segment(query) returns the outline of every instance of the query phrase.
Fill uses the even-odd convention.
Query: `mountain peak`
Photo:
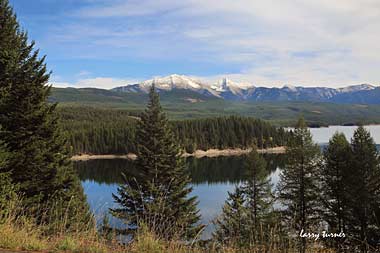
[[[143,88],[146,92],[153,83],[155,85],[157,89],[167,90],[176,89],[174,88],[181,89],[200,89],[205,85],[199,81],[184,75],[173,74],[168,76],[162,77],[155,77],[152,79],[141,82],[140,84]]]
[[[282,88],[282,89],[286,89],[292,91],[297,91],[297,87],[289,84],[285,84]]]
[[[342,102],[343,97],[339,95],[345,95],[344,101],[357,101],[357,92],[364,91],[373,93],[377,91],[376,87],[369,84],[364,84],[354,85],[338,89],[322,87],[311,87],[295,86],[287,84],[280,88],[273,88],[257,87],[250,83],[241,83],[235,82],[225,77],[214,83],[199,80],[193,77],[176,74],[163,77],[157,77],[135,84],[115,88],[114,90],[123,92],[140,93],[138,92],[148,93],[151,86],[154,84],[159,91],[170,91],[174,89],[178,89],[187,90],[211,97],[223,98],[227,100],[268,101],[308,101],[331,102]],[[359,103],[363,103],[367,100],[362,98]],[[360,96],[366,96],[364,93]],[[350,97],[350,100],[346,97]]]
[[[341,92],[351,92],[367,90],[372,90],[376,88],[376,87],[370,84],[361,84],[357,85],[352,85],[345,87],[337,89]]]

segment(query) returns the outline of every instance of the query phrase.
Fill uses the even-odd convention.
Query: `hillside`
[[[340,88],[316,87],[285,85],[281,88],[275,87],[270,88],[257,86],[251,83],[240,83],[224,78],[216,82],[204,81],[188,76],[174,74],[166,77],[158,77],[135,84],[130,84],[112,89],[112,90],[120,92],[139,94],[146,94],[153,83],[159,91],[171,92],[178,89],[192,91],[209,97],[220,98],[232,101],[278,102],[293,101],[322,102],[345,103],[360,104],[380,104],[380,97],[378,95],[380,88],[369,84],[364,84],[352,85]]]
[[[201,118],[228,115],[233,115],[250,116],[267,120],[277,125],[288,126],[293,125],[297,118],[302,114],[311,125],[346,124],[353,124],[361,122],[366,124],[375,123],[380,123],[380,105],[346,104],[340,104],[325,102],[285,101],[266,102],[244,101],[233,101],[201,94],[194,91],[181,89],[176,89],[169,91],[160,91],[162,105],[171,119],[182,119]],[[133,114],[140,112],[144,107],[148,96],[144,93],[127,93],[108,90],[89,88],[84,89],[64,88],[53,88],[50,102],[59,102],[59,107],[68,107],[89,106],[97,108],[123,110]]]

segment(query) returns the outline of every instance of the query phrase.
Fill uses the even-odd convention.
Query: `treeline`
[[[201,119],[178,121],[172,122],[174,132],[177,137],[185,148],[187,152],[192,152],[198,149],[205,150],[212,148],[224,149],[229,148],[246,148],[254,145],[263,148],[285,145],[287,136],[283,128],[277,128],[262,120],[247,117],[231,116],[229,117],[224,117]]]
[[[123,110],[107,109],[102,109],[90,107],[60,107],[59,112],[62,119],[61,124],[67,135],[68,145],[73,154],[87,153],[92,154],[125,154],[131,152],[136,153],[135,138],[136,125],[140,115]],[[187,152],[191,153],[198,149],[205,150],[212,148],[224,149],[227,148],[246,148],[255,145],[261,148],[273,147],[284,145],[289,136],[283,128],[277,128],[262,120],[245,117],[231,116],[229,117],[224,117],[176,121],[170,121],[170,125],[177,139],[181,145]]]
[[[136,149],[134,142],[135,136],[135,129],[138,118],[129,112],[121,110],[101,109],[89,107],[62,107],[58,109],[61,119],[61,126],[66,133],[66,137],[68,141],[67,145],[72,154],[79,154],[83,153],[94,154],[125,154],[131,152],[135,153]]]

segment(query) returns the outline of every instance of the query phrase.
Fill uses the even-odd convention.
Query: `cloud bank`
[[[52,31],[52,40],[61,45],[77,45],[73,51],[77,57],[103,60],[129,58],[133,60],[152,62],[166,60],[169,73],[172,65],[183,60],[210,68],[209,74],[190,73],[206,78],[227,77],[237,81],[243,81],[265,86],[281,86],[285,84],[335,87],[360,83],[371,83],[379,86],[380,50],[380,1],[376,0],[264,0],[260,1],[244,0],[138,0],[127,1],[112,0],[108,1],[95,1],[71,14],[77,20]],[[123,81],[104,78],[95,78],[90,81],[82,80],[76,86],[95,85],[108,87]],[[163,73],[151,73],[149,77]]]

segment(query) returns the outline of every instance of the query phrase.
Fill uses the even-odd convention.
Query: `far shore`
[[[201,150],[197,150],[193,153],[184,153],[182,157],[193,157],[197,158],[208,157],[231,156],[238,156],[247,154],[253,149],[243,149],[237,148],[235,149],[222,149],[224,150],[216,149],[210,149],[205,151]],[[123,159],[134,160],[137,158],[136,154],[129,153],[124,155],[117,155],[113,154],[107,155],[96,155],[88,154],[74,155],[70,160],[77,161],[84,161],[100,159]],[[258,149],[258,152],[261,153],[280,154],[285,153],[285,149],[284,145],[279,147],[270,148],[264,149]]]

